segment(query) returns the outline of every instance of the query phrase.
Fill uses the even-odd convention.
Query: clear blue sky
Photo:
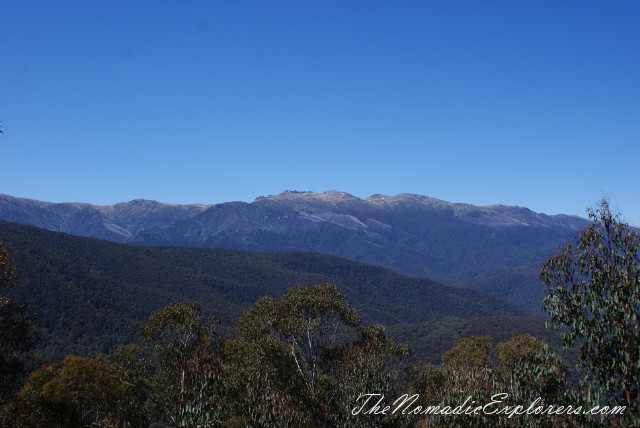
[[[0,193],[49,201],[77,201],[106,204],[140,198],[176,203],[245,201],[286,190],[341,190],[362,197],[377,194],[417,193],[455,202],[520,205],[540,212],[585,215],[585,208],[607,193],[629,221],[640,224],[640,1],[560,1],[417,1],[413,2],[341,1],[145,1],[2,1],[0,20],[0,103],[2,170]]]

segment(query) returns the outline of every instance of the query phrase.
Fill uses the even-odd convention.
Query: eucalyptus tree
[[[221,393],[219,360],[217,356],[218,341],[213,322],[206,322],[202,317],[200,305],[196,302],[171,304],[151,314],[142,329],[142,336],[151,354],[147,361],[151,368],[151,376],[144,381],[150,397],[175,426],[214,426],[223,422],[223,402],[220,398]]]
[[[626,406],[625,419],[610,420],[612,424],[640,427],[640,233],[621,220],[620,215],[611,213],[608,201],[602,200],[597,208],[588,211],[592,224],[578,235],[573,243],[568,243],[555,255],[546,260],[541,271],[541,279],[546,283],[546,296],[542,305],[548,312],[554,325],[564,327],[563,341],[565,346],[579,344],[580,352],[578,362],[586,374],[582,387],[595,402],[604,401],[611,405]]]
[[[239,337],[230,343],[232,349],[230,361],[243,361],[242,367],[236,366],[237,381],[246,387],[258,380],[266,393],[251,397],[249,402],[245,396],[243,403],[244,414],[252,415],[248,425],[295,426],[366,426],[364,419],[349,417],[349,411],[355,405],[358,394],[375,391],[386,394],[392,391],[398,378],[398,364],[408,357],[408,346],[398,344],[386,334],[384,327],[374,324],[362,329],[358,311],[347,302],[338,288],[332,284],[319,284],[312,287],[297,286],[279,298],[263,297],[244,313],[237,322]]]

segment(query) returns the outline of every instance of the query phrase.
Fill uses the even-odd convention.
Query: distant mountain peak
[[[402,202],[405,203],[415,203],[423,205],[441,206],[448,205],[453,205],[452,203],[444,201],[431,197],[423,195],[408,193],[403,193],[395,195],[389,195],[375,194],[363,200],[369,203],[378,204],[391,204],[391,205]]]
[[[332,190],[320,193],[318,193],[311,191],[296,191],[286,190],[276,195],[270,195],[266,197],[258,197],[254,202],[263,200],[286,201],[309,201],[334,202],[338,202],[346,200],[352,200],[361,201],[361,199],[357,197],[341,191]]]

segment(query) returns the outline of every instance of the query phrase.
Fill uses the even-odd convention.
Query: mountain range
[[[403,194],[393,196],[375,195],[362,199],[343,192],[332,191],[323,193],[286,191],[281,194],[258,198],[251,203],[233,202],[210,205],[174,205],[145,200],[137,200],[106,206],[99,206],[83,203],[52,203],[0,195],[0,219],[46,229],[122,243],[232,249],[255,251],[308,251],[344,257],[352,260],[386,267],[406,275],[428,278],[444,284],[475,289],[503,298],[530,310],[539,312],[544,287],[537,277],[543,261],[588,224],[587,220],[576,216],[540,214],[526,208],[501,205],[479,206],[447,202],[421,195]]]

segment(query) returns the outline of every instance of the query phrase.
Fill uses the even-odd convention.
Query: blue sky
[[[360,1],[287,2],[283,1],[134,1],[3,1],[0,31],[0,119],[5,124],[0,143],[3,161],[0,193],[49,201],[77,201],[106,204],[140,198],[176,203],[244,201],[286,190],[341,190],[364,198],[372,194],[418,193],[458,203],[523,205],[539,212],[585,215],[585,209],[606,193],[629,221],[640,226],[640,2],[550,1],[394,2]]]

